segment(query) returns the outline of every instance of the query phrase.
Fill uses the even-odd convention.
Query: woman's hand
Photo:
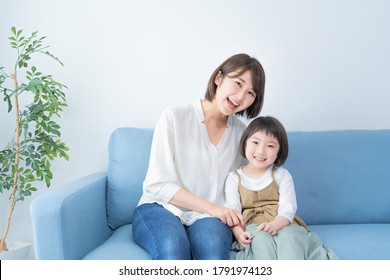
[[[209,211],[207,213],[214,217],[215,217],[221,220],[221,222],[231,227],[238,225],[242,227],[244,226],[244,220],[242,214],[237,211],[238,210],[227,208],[221,207],[217,205],[213,205]]]

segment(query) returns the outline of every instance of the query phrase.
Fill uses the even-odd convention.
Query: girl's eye
[[[240,82],[236,82],[236,83],[241,89],[241,83]]]
[[[250,91],[251,92],[247,92],[252,96],[255,97],[257,95],[255,93]]]
[[[252,141],[253,144],[257,145],[259,143],[256,141]]]

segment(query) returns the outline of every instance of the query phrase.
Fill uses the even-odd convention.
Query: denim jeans
[[[186,226],[181,223],[180,219],[158,204],[145,204],[138,206],[135,210],[133,220],[133,235],[135,242],[148,251],[154,260],[172,259],[185,260],[193,259],[202,260],[222,260],[230,258],[230,248],[233,240],[231,229],[216,218],[204,218],[197,221],[190,226]]]

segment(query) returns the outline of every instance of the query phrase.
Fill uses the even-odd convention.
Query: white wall
[[[207,81],[214,68],[230,55],[240,52],[246,52],[258,58],[264,66],[267,77],[265,105],[262,114],[274,115],[282,120],[288,130],[381,129],[390,129],[390,2],[383,0],[277,0],[273,1],[257,0],[165,0],[113,0],[109,1],[85,0],[0,0],[0,65],[10,67],[15,57],[8,46],[7,38],[13,25],[30,33],[37,30],[40,35],[45,35],[51,51],[63,60],[64,68],[44,58],[36,62],[70,88],[67,92],[69,105],[60,121],[64,140],[71,149],[69,162],[55,161],[53,189],[89,173],[107,170],[107,144],[111,130],[122,126],[153,127],[161,112],[166,106],[186,104],[203,97]],[[14,223],[8,238],[32,242],[32,235],[28,201],[16,207]],[[12,133],[13,118],[5,113],[5,105],[0,103],[0,144],[2,149]],[[4,222],[6,198],[1,197],[1,226]],[[50,190],[42,189],[37,195]]]

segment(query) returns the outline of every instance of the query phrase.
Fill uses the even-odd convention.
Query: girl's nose
[[[265,146],[261,144],[259,144],[257,148],[257,152],[260,154],[264,154],[265,152]]]

